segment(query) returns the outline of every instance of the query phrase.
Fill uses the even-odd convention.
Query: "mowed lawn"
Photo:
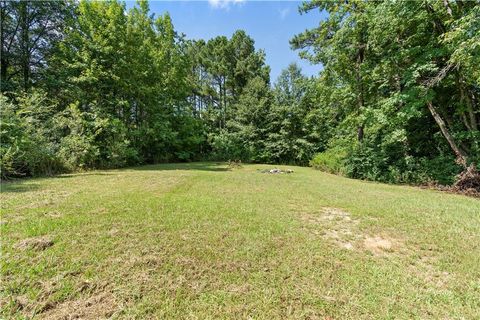
[[[206,163],[147,166],[120,170],[98,171],[37,179],[27,179],[2,185],[1,262],[1,318],[8,319],[96,319],[103,318],[126,319],[480,319],[480,199],[415,188],[357,181],[327,174],[308,168],[281,166],[295,170],[293,174],[265,174],[258,170],[275,167],[267,165],[247,165],[239,169],[228,170],[226,164]]]

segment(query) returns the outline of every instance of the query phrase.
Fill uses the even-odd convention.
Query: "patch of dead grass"
[[[362,250],[370,253],[375,257],[416,256],[420,251],[420,258],[416,258],[409,267],[411,274],[425,283],[425,288],[433,287],[441,290],[447,288],[453,277],[451,273],[439,269],[436,265],[436,261],[432,252],[426,252],[418,248],[408,248],[403,240],[399,238],[393,237],[385,233],[370,235],[363,233],[358,227],[359,220],[352,218],[348,212],[340,209],[328,207],[329,208],[322,208],[321,213],[311,214],[302,213],[299,217],[305,225],[303,226],[316,236],[320,236],[331,243],[340,248],[348,250]]]
[[[53,190],[47,189],[45,190],[40,190],[28,193],[24,195],[25,197],[24,202],[15,208],[16,210],[32,209],[50,206],[57,205],[73,195],[75,193],[59,190]]]
[[[101,292],[98,292],[86,297],[80,297],[74,300],[68,300],[53,306],[41,314],[41,318],[50,320],[83,319],[106,319],[112,317],[117,310],[118,312],[118,305],[112,293],[108,291]]]
[[[44,214],[45,217],[54,218],[59,218],[63,216],[63,214],[59,211],[46,211]]]
[[[422,252],[422,255],[410,264],[409,269],[411,273],[424,282],[426,288],[431,287],[438,289],[446,289],[450,282],[451,284],[454,277],[452,273],[442,270],[436,266],[437,264],[437,258],[429,252]]]
[[[302,213],[299,218],[304,222],[304,226],[313,234],[322,236],[326,240],[343,249],[350,250],[365,250],[376,256],[379,256],[396,253],[401,253],[403,250],[403,242],[398,239],[385,235],[377,235],[371,236],[366,234],[358,227],[359,219],[352,217],[349,212],[338,208],[328,207],[323,207],[319,213]]]
[[[53,241],[50,237],[46,236],[40,236],[42,237],[37,237],[29,238],[22,240],[16,244],[16,248],[23,251],[26,250],[32,249],[40,251],[42,251],[52,246],[53,246],[54,242]]]
[[[352,218],[348,212],[338,208],[324,207],[317,213],[300,213],[300,218],[304,223],[304,227],[310,231],[310,233],[319,236],[341,248],[348,250],[354,250],[356,246],[355,243],[361,235],[360,235],[357,227],[358,221]]]
[[[364,238],[363,244],[365,249],[375,255],[380,255],[384,254],[388,252],[394,252],[395,247],[399,245],[397,240],[390,238],[389,238],[382,236],[378,236],[378,235],[372,237],[368,236]]]

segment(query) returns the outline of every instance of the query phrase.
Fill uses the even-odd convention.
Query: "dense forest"
[[[315,1],[304,2],[298,11],[324,10],[329,14],[318,26],[295,36],[290,45],[304,58],[324,67],[318,77],[305,77],[297,64],[291,64],[272,82],[264,51],[255,47],[254,40],[241,29],[229,37],[219,36],[212,39],[193,40],[175,31],[169,13],[156,17],[150,12],[148,2],[140,0],[132,9],[118,1],[1,1],[1,178],[52,174],[90,168],[111,168],[161,162],[208,160],[239,160],[247,162],[306,165],[355,178],[396,183],[452,183],[456,175],[480,160],[480,1],[443,0],[405,1]]]

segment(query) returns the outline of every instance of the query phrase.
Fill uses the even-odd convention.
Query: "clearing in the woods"
[[[230,171],[225,164],[193,163],[147,166],[122,170],[98,171],[47,178],[28,179],[2,184],[1,202],[2,288],[0,317],[47,319],[65,318],[212,319],[341,319],[480,318],[480,200],[472,198],[411,187],[362,182],[327,174],[307,168],[280,166],[281,169],[294,169],[292,174],[270,174],[261,172],[274,167],[266,165],[247,165]]]

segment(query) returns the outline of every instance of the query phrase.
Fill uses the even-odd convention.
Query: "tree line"
[[[316,165],[343,171],[351,177],[394,182],[422,182],[430,180],[450,183],[457,172],[480,161],[480,67],[480,1],[399,1],[395,2],[347,1],[330,2],[314,0],[303,5],[299,11],[322,10],[328,11],[328,19],[320,23],[318,27],[295,36],[291,42],[293,47],[299,49],[304,57],[315,63],[323,63],[324,69],[318,79],[319,102],[322,110],[335,109],[336,120],[332,121],[333,135],[328,142],[329,148],[313,160]]]
[[[169,13],[157,16],[151,13],[147,1],[140,1],[130,9],[121,1],[49,1],[0,1],[1,19],[1,138],[0,145],[2,178],[41,175],[91,168],[112,168],[156,162],[235,159],[249,162],[308,165],[356,178],[390,182],[413,183],[432,181],[451,183],[457,173],[480,160],[480,6],[478,1],[424,1],[388,2],[350,1],[309,1],[300,7],[301,14],[313,10],[325,10],[329,15],[318,26],[295,36],[291,41],[292,48],[299,50],[302,57],[324,67],[318,77],[305,77],[296,64],[290,64],[272,84],[264,51],[256,49],[254,40],[240,29],[230,37],[222,36],[204,40],[192,40],[175,31]]]

